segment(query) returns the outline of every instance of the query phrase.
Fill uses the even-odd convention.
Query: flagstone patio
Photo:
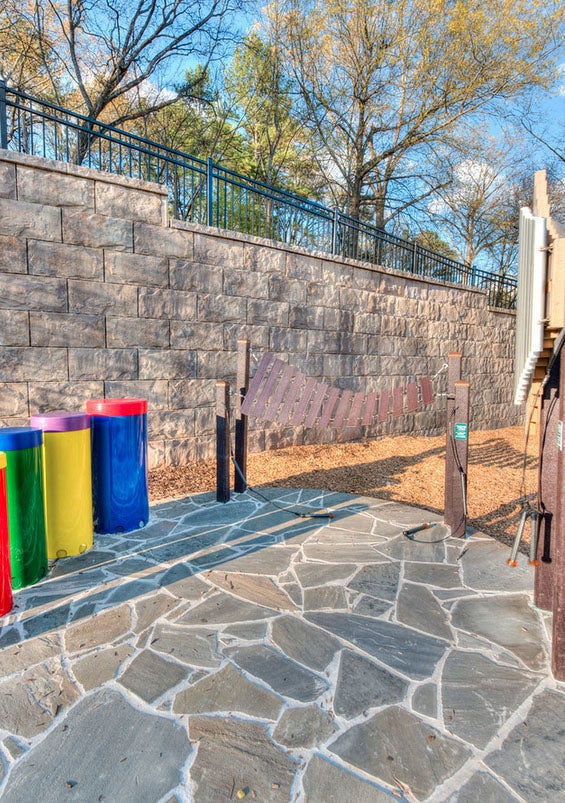
[[[56,563],[45,581],[15,593],[15,608],[4,618],[0,638],[0,799],[5,803],[80,801],[193,801],[197,803],[236,800],[360,803],[398,799],[436,801],[559,801],[565,799],[564,735],[565,685],[554,682],[548,665],[550,618],[531,604],[533,575],[524,556],[515,570],[505,564],[509,549],[479,533],[461,542],[449,538],[439,519],[428,512],[389,501],[335,493],[269,489],[261,499],[248,492],[221,506],[210,493],[155,505],[147,528],[125,535],[97,536],[92,551]],[[298,517],[285,508],[298,505],[304,513],[331,508],[334,518]],[[409,539],[401,532],[425,520],[436,524]]]

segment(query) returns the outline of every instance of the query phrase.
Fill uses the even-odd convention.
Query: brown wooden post
[[[557,498],[556,513],[553,531],[554,545],[553,587],[552,662],[552,670],[555,678],[560,681],[565,681],[565,453],[564,449],[565,409],[565,347],[561,349],[559,358],[556,362],[559,366],[559,417],[556,434],[556,442],[550,446],[557,451]]]
[[[557,439],[558,421],[560,417],[558,391],[559,393],[559,360],[556,360],[540,399],[539,430],[539,451],[538,482],[539,488],[538,503],[540,511],[539,534],[536,557],[538,561],[535,571],[534,592],[534,601],[537,607],[546,610],[552,610],[553,600],[555,532],[558,487],[557,470]]]
[[[455,463],[455,455],[453,451],[450,447],[450,435],[454,421],[455,397],[455,382],[461,380],[461,365],[462,355],[459,353],[449,353],[448,358],[447,393],[446,412],[446,432],[447,436],[446,445],[445,472],[444,509],[444,520],[447,526],[451,526],[451,518],[453,506],[453,484],[452,479]]]
[[[445,508],[445,524],[450,528],[452,537],[464,537],[466,533],[467,507],[467,481],[470,385],[465,381],[456,381],[454,389],[454,404],[452,420],[448,424],[446,451],[450,456],[449,465],[450,471],[449,478],[451,485],[449,497],[450,506]],[[447,472],[447,458],[446,460],[446,474]]]
[[[217,470],[216,474],[217,490],[217,501],[224,503],[230,501],[230,436],[229,413],[229,383],[225,381],[216,381],[216,452]]]
[[[237,390],[235,410],[235,461],[237,465],[234,476],[234,492],[244,492],[247,486],[245,479],[247,477],[248,425],[248,416],[241,412],[242,403],[249,386],[250,362],[250,341],[246,339],[239,339],[237,343],[237,369],[236,386]],[[237,468],[237,466],[241,470],[241,476]]]

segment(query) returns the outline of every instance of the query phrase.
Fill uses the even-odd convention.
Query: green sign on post
[[[468,438],[468,425],[464,423],[454,423],[454,436],[455,440],[466,441]]]

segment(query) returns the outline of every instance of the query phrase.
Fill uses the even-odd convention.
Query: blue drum
[[[120,398],[92,400],[86,403],[86,411],[91,416],[93,511],[95,532],[103,534],[128,532],[146,526],[149,517],[147,466],[147,401],[142,399]]]

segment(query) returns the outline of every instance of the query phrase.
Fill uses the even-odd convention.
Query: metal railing
[[[512,310],[516,307],[517,279],[473,268],[342,213],[284,190],[277,189],[216,164],[210,159],[202,160],[7,87],[4,82],[0,81],[0,148],[80,165],[111,173],[156,182],[168,187],[170,212],[174,218],[209,225],[366,262],[419,276],[479,288],[487,292],[489,305]]]

